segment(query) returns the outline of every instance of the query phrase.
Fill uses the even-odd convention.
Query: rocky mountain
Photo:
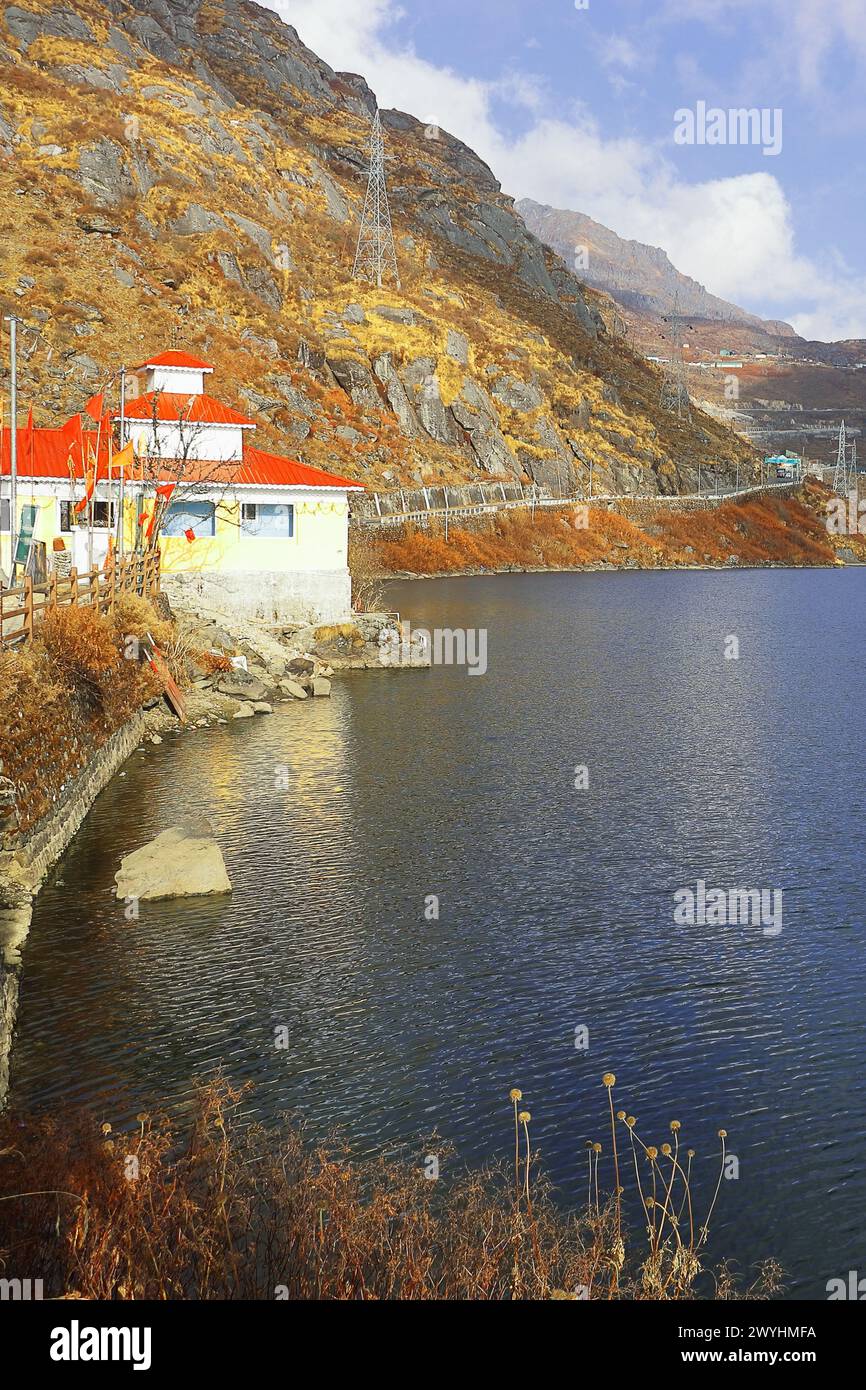
[[[704,286],[675,269],[664,250],[633,240],[622,239],[613,231],[582,213],[552,208],[523,198],[515,205],[529,230],[575,268],[586,283],[609,294],[626,308],[651,316],[669,316],[678,300],[680,312],[685,316],[747,326],[768,337],[796,337],[794,329],[786,323],[764,320],[708,292]]]
[[[40,423],[54,422],[100,389],[116,390],[116,372],[167,346],[185,347],[214,363],[213,391],[257,421],[257,442],[379,487],[501,478],[563,487],[595,470],[595,487],[668,492],[694,488],[699,464],[729,478],[754,466],[754,454],[725,427],[700,414],[687,423],[661,410],[659,373],[606,332],[611,302],[582,283],[569,265],[530,232],[491,170],[461,141],[402,112],[383,111],[401,287],[377,288],[351,279],[374,96],[362,76],[332,71],[273,12],[242,0],[84,0],[29,2],[0,9],[0,307],[21,317],[21,400]]]

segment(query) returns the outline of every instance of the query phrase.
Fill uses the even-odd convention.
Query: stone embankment
[[[342,622],[314,627],[287,627],[277,630],[233,619],[222,613],[179,611],[177,617],[176,649],[187,651],[187,728],[196,728],[271,713],[275,704],[330,697],[334,672],[381,668],[381,636],[395,630],[395,614],[348,615]],[[164,733],[178,730],[181,724],[162,698],[136,714],[98,749],[48,813],[26,834],[18,828],[14,804],[7,806],[0,846],[0,1107],[8,1086],[9,1052],[18,996],[22,947],[29,929],[33,900],[49,870],[69,845],[93,803],[134,751],[147,742],[160,743]],[[180,868],[175,881],[165,875],[142,890],[145,896],[231,891],[217,846],[208,847],[202,838],[172,830],[173,845]],[[132,872],[153,876],[152,846],[146,846],[125,860],[124,893],[131,892]],[[191,847],[201,861],[196,877],[189,877]],[[429,658],[417,658],[393,669],[429,665]]]

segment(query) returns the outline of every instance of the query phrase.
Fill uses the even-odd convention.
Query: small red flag
[[[139,514],[137,519],[139,525],[143,525],[148,517],[148,512],[144,511]]]
[[[97,423],[101,421],[104,409],[104,394],[99,394],[92,397],[85,406],[85,412]]]
[[[192,528],[188,528],[183,532],[188,542],[192,543],[196,538],[194,530]]]
[[[169,501],[176,487],[176,483],[171,483],[163,484],[156,487],[156,495]]]

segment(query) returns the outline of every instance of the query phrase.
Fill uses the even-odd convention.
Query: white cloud
[[[588,114],[579,109],[567,119],[547,114],[545,95],[536,80],[514,73],[489,83],[428,62],[388,32],[400,9],[390,0],[284,0],[271,6],[297,29],[302,40],[334,68],[363,73],[384,107],[395,106],[444,128],[471,146],[492,168],[508,193],[586,213],[624,236],[664,247],[676,267],[705,284],[712,292],[753,310],[757,304],[770,316],[786,318],[807,336],[829,338],[866,336],[866,282],[837,259],[822,266],[796,249],[790,206],[777,176],[764,172],[689,184],[678,175],[664,148],[636,139],[606,137]],[[866,29],[862,24],[865,0],[765,0],[788,16],[785,33],[801,45],[800,73],[805,82],[817,75],[832,44],[848,33],[858,14],[862,29],[857,40],[866,55]],[[667,0],[667,17],[683,6],[693,16],[728,24],[752,6],[755,0]],[[505,92],[528,120],[524,135],[516,140],[496,127],[493,102]],[[624,39],[610,48],[610,61],[631,69],[638,56]],[[809,37],[814,41],[811,59],[806,59]]]

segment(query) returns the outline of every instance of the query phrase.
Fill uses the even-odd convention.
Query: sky
[[[302,41],[334,68],[364,75],[384,108],[396,106],[461,138],[488,162],[508,194],[586,213],[623,236],[665,248],[675,266],[724,298],[765,317],[788,320],[805,338],[866,338],[866,0],[270,0],[269,6],[296,28]],[[765,125],[757,144],[745,139],[726,113],[742,108],[762,111]]]

